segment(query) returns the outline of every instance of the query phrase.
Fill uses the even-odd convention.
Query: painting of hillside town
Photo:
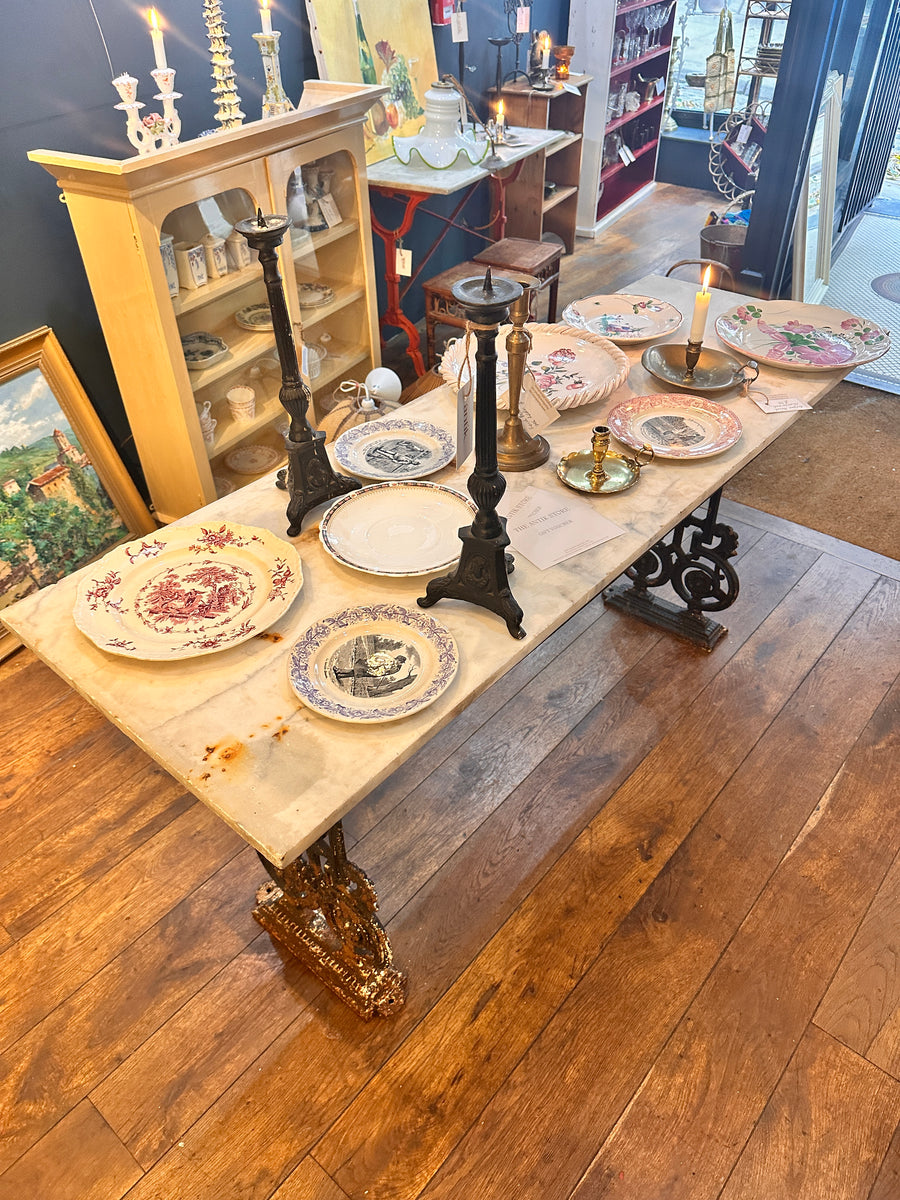
[[[40,369],[34,368],[0,384],[0,610],[33,591],[55,582],[127,537],[129,533]]]

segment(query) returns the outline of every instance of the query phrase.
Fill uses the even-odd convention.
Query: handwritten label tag
[[[631,150],[627,145],[623,144],[618,151],[618,156],[624,165],[628,165],[635,161],[635,157]]]
[[[798,398],[788,397],[768,397],[765,393],[758,391],[750,391],[749,396],[764,413],[776,413],[799,410],[810,409],[810,405]]]
[[[319,207],[323,217],[329,227],[335,226],[341,223],[343,219],[336,202],[334,198],[331,194],[326,194],[319,198]]]
[[[519,399],[519,415],[526,433],[533,436],[559,418],[559,413],[538,386],[531,371],[526,369]]]
[[[460,11],[452,14],[451,19],[451,23],[452,41],[455,43],[468,42],[467,17],[466,13]]]
[[[471,454],[474,447],[474,392],[473,383],[471,375],[457,391],[457,426],[456,449],[456,464],[458,468],[462,466]]]
[[[395,268],[398,275],[403,276],[411,276],[412,272],[412,251],[399,247],[396,249],[395,262]]]
[[[516,33],[526,33],[530,32],[530,7],[526,6],[519,6],[516,11]]]
[[[307,346],[302,344],[301,353],[301,374],[308,376],[309,374],[309,358]]]
[[[656,94],[661,95],[665,91],[666,85],[666,81],[665,77],[657,77],[655,85]]]
[[[747,142],[753,127],[748,122],[740,127],[735,137],[735,145],[742,146]]]

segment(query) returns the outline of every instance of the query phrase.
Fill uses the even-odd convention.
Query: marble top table
[[[620,574],[634,560],[790,425],[798,413],[766,414],[735,391],[716,397],[739,414],[744,432],[737,444],[715,457],[687,462],[658,460],[642,474],[637,486],[619,495],[592,499],[562,488],[554,468],[563,453],[589,447],[591,426],[603,421],[611,405],[630,396],[668,390],[640,367],[640,346],[628,352],[633,365],[625,384],[609,399],[565,412],[545,431],[552,448],[550,461],[535,471],[508,476],[508,488],[513,494],[531,485],[560,490],[574,502],[597,506],[624,531],[621,536],[543,572],[519,555],[511,584],[524,615],[525,640],[513,640],[499,616],[458,601],[442,601],[427,611],[450,630],[457,641],[461,664],[455,680],[434,704],[405,719],[368,728],[331,720],[303,707],[288,684],[288,648],[314,620],[356,604],[399,602],[413,609],[424,591],[425,579],[379,579],[338,564],[320,546],[315,511],[295,544],[303,563],[304,585],[286,614],[261,636],[221,652],[180,662],[142,662],[105,654],[75,628],[72,611],[80,571],[6,609],[2,619],[47,663],[277,867],[291,862],[458,712]],[[284,537],[286,498],[269,475],[183,519],[179,525],[227,521],[262,526]],[[762,368],[758,386],[773,396],[798,396],[813,404],[842,379],[844,372],[804,374]],[[696,285],[652,276],[636,281],[627,291],[670,300],[689,319]],[[455,402],[449,388],[440,387],[404,409],[455,433]],[[712,291],[709,341],[714,346],[713,320],[739,300],[733,293]],[[432,478],[464,491],[472,463],[459,472],[451,465]],[[670,340],[685,340],[687,320]]]

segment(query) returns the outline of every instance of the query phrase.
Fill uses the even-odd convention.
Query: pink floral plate
[[[683,319],[681,312],[667,302],[655,298],[631,294],[620,293],[609,295],[594,295],[571,302],[563,311],[563,320],[574,327],[603,336],[617,344],[637,344],[672,333],[678,328]]]
[[[624,382],[630,368],[630,360],[613,342],[598,335],[563,324],[528,323],[526,327],[532,338],[531,350],[526,357],[526,367],[532,371],[538,385],[556,409],[569,409],[606,398]],[[465,339],[460,338],[449,343],[441,361],[440,371],[445,383],[457,389],[461,365],[463,383],[470,367],[474,380],[476,343],[473,335],[468,352],[468,367],[464,365]],[[501,326],[497,340],[497,407],[507,407],[508,366],[504,341],[512,326]]]
[[[719,404],[703,397],[681,393],[677,394],[656,394],[630,398],[613,407],[607,416],[607,424],[616,437],[630,447],[637,449],[649,444],[658,458],[687,459],[706,457],[720,453],[736,443],[742,432],[741,422],[733,412]]]
[[[302,586],[301,562],[295,548],[266,529],[227,523],[204,526],[168,526],[147,537],[118,546],[86,571],[78,587],[73,617],[78,628],[100,648],[110,653],[142,660],[175,660],[204,655],[236,645],[264,631],[287,610]]]
[[[890,334],[873,321],[829,307],[782,300],[747,302],[719,317],[716,322],[716,331],[721,340],[732,349],[759,362],[785,369],[803,371],[830,371],[851,369],[879,358],[890,349]]]

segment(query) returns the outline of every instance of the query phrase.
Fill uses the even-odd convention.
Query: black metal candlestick
[[[497,514],[496,509],[507,484],[498,469],[496,414],[496,340],[499,324],[508,318],[509,304],[522,295],[521,285],[503,277],[493,282],[489,266],[484,277],[466,278],[453,286],[452,294],[472,326],[478,342],[476,356],[475,467],[466,485],[478,509],[472,525],[458,530],[463,547],[455,573],[431,580],[426,587],[426,595],[418,600],[419,606],[428,607],[443,598],[461,599],[495,612],[504,619],[511,635],[519,640],[526,635],[521,626],[523,613],[512,594],[508,581],[513,559],[504,552],[509,544],[505,519]]]
[[[277,258],[277,248],[292,223],[290,217],[278,215],[264,216],[259,209],[256,217],[240,221],[234,227],[259,254],[271,312],[282,377],[279,399],[291,419],[285,445],[288,455],[288,466],[277,473],[277,486],[289,492],[287,515],[289,521],[288,536],[300,534],[303,517],[312,509],[326,501],[361,487],[361,482],[335,472],[327,455],[324,433],[313,429],[307,417],[311,394],[301,375]]]

